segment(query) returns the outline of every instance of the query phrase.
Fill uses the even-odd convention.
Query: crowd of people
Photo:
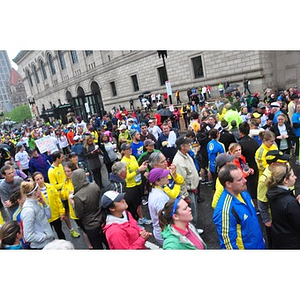
[[[76,239],[82,234],[89,249],[147,249],[147,242],[152,235],[157,245],[163,249],[208,249],[201,236],[203,231],[197,223],[202,214],[198,210],[198,204],[205,199],[200,195],[201,187],[208,186],[214,191],[213,199],[209,199],[214,210],[212,219],[218,234],[221,249],[263,249],[300,248],[300,210],[294,188],[296,177],[291,167],[291,159],[299,160],[300,114],[300,104],[297,89],[293,88],[277,93],[267,88],[263,95],[258,93],[251,94],[246,77],[244,83],[244,93],[240,93],[237,87],[226,93],[228,87],[219,86],[220,97],[212,101],[209,85],[187,90],[188,103],[181,103],[180,92],[176,90],[177,106],[166,109],[167,99],[157,101],[157,109],[151,112],[149,107],[137,108],[130,102],[131,112],[124,107],[114,108],[102,118],[96,115],[89,116],[87,123],[79,116],[69,119],[69,124],[63,124],[58,120],[41,124],[37,123],[1,133],[0,162],[1,174],[0,201],[0,249],[45,249],[58,248],[57,240],[67,240],[62,228],[62,221],[66,224],[71,238]],[[46,137],[51,143],[51,149],[41,153],[38,140]],[[103,181],[101,169],[104,164],[108,174],[108,184]],[[268,241],[264,240],[259,217],[265,226]],[[143,205],[149,210],[150,220],[143,215]],[[149,232],[144,227],[152,224],[153,231]],[[169,114],[161,114],[160,110],[168,110]],[[70,250],[75,247],[61,243]]]

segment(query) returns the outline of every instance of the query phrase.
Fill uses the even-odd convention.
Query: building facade
[[[9,90],[7,84],[10,78],[11,70],[12,69],[8,56],[7,51],[3,50],[0,50],[0,112],[8,112],[12,110],[13,108],[9,95]]]
[[[158,56],[158,51],[87,51],[71,50],[55,51],[45,50],[43,51],[21,51],[13,60],[18,66],[18,70],[22,78],[28,97],[34,100],[38,115],[42,115],[62,107],[64,115],[67,108],[72,108],[75,114],[81,116],[86,120],[88,115],[96,113],[102,115],[113,107],[121,105],[128,108],[130,98],[134,100],[135,107],[140,106],[138,99],[139,95],[146,91],[157,94],[166,92],[165,80],[171,83],[173,103],[175,103],[175,91],[179,90],[183,102],[188,101],[186,92],[188,88],[197,87],[210,84],[213,98],[219,96],[217,87],[219,83],[227,81],[231,84],[238,84],[243,92],[243,79],[245,75],[250,81],[250,92],[263,92],[267,87],[275,90],[298,86],[300,76],[300,51],[262,51],[256,50],[242,51],[183,51],[177,50],[167,51],[167,56],[164,60]]]
[[[27,96],[24,84],[22,78],[18,72],[13,68],[12,68],[9,80],[7,84],[8,90],[9,99],[10,99],[12,104],[14,108],[20,105],[27,104],[28,104]]]

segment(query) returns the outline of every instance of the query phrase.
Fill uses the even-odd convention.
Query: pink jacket
[[[146,249],[145,244],[146,240],[139,235],[142,230],[138,225],[136,220],[132,216],[129,212],[123,212],[124,218],[116,218],[112,216],[108,216],[107,223],[104,228],[104,232],[110,249]],[[127,213],[129,218],[129,221],[127,221]]]

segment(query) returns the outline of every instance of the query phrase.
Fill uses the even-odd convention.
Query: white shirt
[[[152,126],[154,127],[148,127],[148,132],[153,134],[156,139],[157,140],[159,136],[162,132],[162,130],[156,125]]]
[[[149,193],[148,204],[149,212],[151,217],[153,229],[153,234],[158,243],[159,243],[161,247],[163,243],[163,240],[161,236],[161,229],[159,225],[159,222],[158,213],[170,199],[169,197],[163,190],[155,188],[152,188],[151,192]]]
[[[22,169],[24,170],[29,169],[29,158],[28,153],[24,150],[23,152],[19,151],[15,156],[15,161],[18,162],[19,160]]]

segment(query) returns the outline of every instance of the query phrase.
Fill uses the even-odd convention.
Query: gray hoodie
[[[85,171],[81,169],[78,169],[73,172],[71,179],[74,187],[74,208],[76,216],[82,221],[85,230],[90,230],[95,229],[100,226],[100,206],[101,194],[99,186],[95,182],[91,183],[88,182],[86,176]]]

